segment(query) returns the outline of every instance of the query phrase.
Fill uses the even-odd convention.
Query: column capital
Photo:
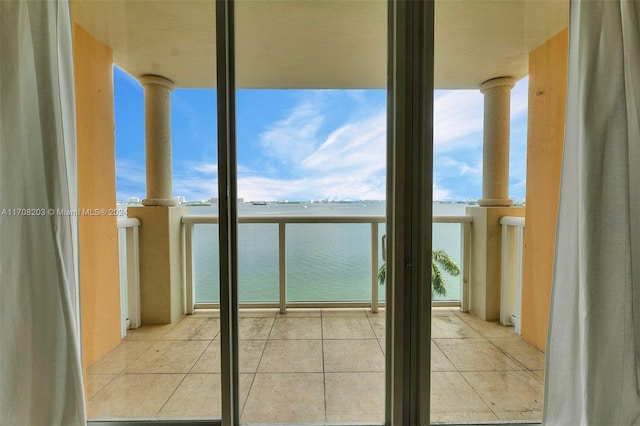
[[[506,198],[504,199],[481,199],[477,200],[477,204],[481,207],[509,207],[513,205],[513,200],[511,199]]]
[[[170,199],[161,199],[157,198],[153,199],[146,198],[142,200],[141,204],[145,206],[159,206],[172,207],[177,205],[177,201]]]
[[[511,90],[515,85],[515,80],[511,77],[499,77],[488,80],[481,84],[480,90],[483,93],[488,90],[493,88],[503,86],[508,86]]]
[[[175,86],[174,82],[164,77],[157,75],[152,75],[142,75],[139,79],[140,84],[144,86],[151,85],[158,85],[166,87],[173,91]]]

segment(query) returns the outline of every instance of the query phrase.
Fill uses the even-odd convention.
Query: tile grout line
[[[475,387],[468,381],[466,377],[463,373],[464,372],[460,370],[452,363],[457,372],[470,387],[473,391],[495,417],[498,418],[497,414],[496,413],[491,407],[487,401],[483,398]]]
[[[385,351],[382,347],[380,340],[375,332],[370,316],[366,314],[366,308],[365,311],[365,317],[366,317],[373,332],[374,337],[379,346],[386,363],[386,355]],[[385,322],[384,337],[386,341],[386,320]],[[386,311],[385,313],[385,319],[386,317]]]
[[[213,343],[213,338],[209,343],[204,349],[198,358],[184,375],[183,377],[161,406],[153,417],[158,417],[163,409],[176,392],[179,387],[183,384],[187,376],[201,357],[203,356],[207,348]],[[176,322],[171,328],[171,331],[180,322],[184,319],[184,316],[181,320]],[[182,374],[181,372],[177,374]],[[186,340],[189,341],[191,340]]]
[[[476,389],[467,379],[463,373],[453,362],[445,352],[432,337],[432,341],[438,348],[445,357],[451,364],[455,370],[463,379],[470,387],[480,400],[484,403],[486,407],[496,418],[498,417],[487,401],[483,398]],[[469,327],[471,328],[479,334],[480,334],[481,338],[475,340],[484,340],[489,341],[485,336],[473,327],[462,318],[456,315],[459,318]],[[461,338],[456,340],[462,340]],[[433,374],[433,371],[430,372]],[[455,340],[455,338],[451,338]]]
[[[240,410],[240,421],[242,418],[242,416],[250,395],[257,376],[260,365],[270,339],[271,333],[275,324],[275,320],[277,319],[277,315],[273,317],[273,321],[270,328],[266,339],[265,340],[265,344],[263,348],[254,373],[247,394],[247,396]],[[239,365],[240,364],[239,359],[240,354],[238,354],[238,369],[240,368]],[[238,340],[240,340],[239,330],[238,328]],[[240,371],[238,371],[239,380],[240,378]]]
[[[321,328],[320,326],[321,338],[321,343],[322,363],[323,385],[324,419],[324,423],[327,423],[328,416],[327,411],[327,403],[326,380],[326,371],[324,349],[324,317],[322,309],[320,312]]]

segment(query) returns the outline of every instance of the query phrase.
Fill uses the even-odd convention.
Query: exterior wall
[[[554,259],[556,228],[556,219],[558,207],[564,135],[567,71],[568,33],[566,29],[530,53],[529,61],[529,85],[526,199],[527,207],[523,260],[522,317],[522,337],[543,351],[545,350]]]
[[[80,209],[114,209],[116,200],[115,189],[115,158],[112,71],[112,51],[79,26],[74,24],[73,31],[77,133],[78,201]],[[118,247],[116,216],[79,216],[79,265],[81,292],[81,307],[83,360],[85,368],[120,343],[120,305]]]
[[[496,321],[500,320],[501,273],[502,226],[499,222],[501,217],[506,216],[525,217],[525,211],[524,207],[467,207],[466,214],[472,216],[471,255],[470,288],[470,312],[481,319],[488,321]]]

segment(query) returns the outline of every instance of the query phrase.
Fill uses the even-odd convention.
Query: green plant
[[[432,292],[440,296],[446,296],[446,288],[441,268],[447,273],[455,277],[459,275],[460,271],[459,267],[447,252],[442,249],[438,249],[436,250],[432,250],[431,274]],[[386,263],[383,263],[378,271],[378,280],[381,286],[386,282]]]

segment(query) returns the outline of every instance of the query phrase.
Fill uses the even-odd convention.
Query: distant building
[[[186,202],[186,198],[183,196],[177,196],[173,198],[177,203],[178,204],[184,204]]]
[[[140,198],[138,197],[129,197],[127,202],[131,204],[139,204],[140,202]]]

